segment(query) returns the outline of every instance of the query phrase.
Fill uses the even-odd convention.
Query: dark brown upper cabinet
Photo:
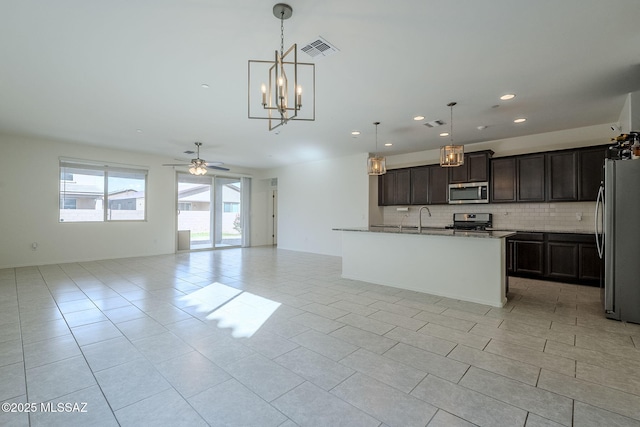
[[[410,202],[410,169],[398,169],[396,170],[388,170],[384,175],[380,175],[378,179],[379,190],[379,205],[385,206],[400,205],[408,205]]]
[[[547,170],[546,168],[547,177],[546,177],[548,201],[574,201],[578,200],[578,169],[579,157],[577,151],[562,151],[560,152],[551,152],[546,154]]]
[[[603,178],[603,165],[606,154],[607,146],[597,146],[592,148],[552,152],[547,153],[547,201],[594,201],[597,196],[598,189]]]
[[[410,195],[412,205],[424,205],[429,203],[429,186],[430,166],[419,167],[411,168],[411,197]]]
[[[491,202],[516,202],[516,157],[509,157],[507,158],[492,159],[491,166],[490,194]]]
[[[603,166],[607,150],[607,146],[600,146],[592,148],[579,150],[578,186],[578,201],[595,201],[597,196],[598,191],[600,184],[604,177],[603,176],[604,171]]]
[[[488,181],[489,175],[489,162],[493,152],[489,150],[485,151],[465,154],[465,161],[462,166],[449,168],[449,183],[483,182]]]
[[[603,161],[606,154],[607,146],[596,146],[585,148],[523,155],[492,159],[493,152],[489,150],[480,152],[466,153],[464,166],[452,168],[444,168],[437,165],[428,165],[390,170],[385,174],[378,177],[379,187],[378,202],[379,206],[441,204],[448,204],[448,183],[481,182],[490,181],[490,203],[521,202],[590,201],[595,200],[603,172]]]
[[[438,165],[433,165],[429,167],[429,204],[448,204],[448,186],[449,182],[448,177],[449,177],[448,168],[444,168]]]
[[[545,154],[535,154],[533,155],[528,155],[494,159],[491,160],[491,179],[490,183],[491,191],[491,202],[495,203],[506,202],[541,202],[545,200]]]
[[[526,202],[545,202],[545,154],[535,154],[533,155],[517,156],[517,163],[516,171],[517,181],[517,189],[516,193],[517,201]]]
[[[395,205],[406,205],[410,204],[410,169],[400,169],[396,171]]]

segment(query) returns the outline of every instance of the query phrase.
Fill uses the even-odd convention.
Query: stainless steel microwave
[[[489,182],[473,182],[471,183],[449,184],[448,198],[449,204],[461,204],[484,203],[489,203]]]

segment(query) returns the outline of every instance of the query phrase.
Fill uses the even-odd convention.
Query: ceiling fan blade
[[[188,166],[191,164],[187,164],[181,163],[183,164],[162,164],[162,166]]]
[[[210,169],[214,169],[224,171],[228,171],[231,169],[219,166],[206,166]]]

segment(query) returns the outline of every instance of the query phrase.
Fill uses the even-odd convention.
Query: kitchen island
[[[423,228],[420,232],[415,228],[385,227],[366,228],[337,228],[333,230],[342,231],[342,277],[362,281],[498,307],[502,307],[506,302],[506,238],[516,233],[510,232],[487,231],[483,232],[467,232],[436,228]]]

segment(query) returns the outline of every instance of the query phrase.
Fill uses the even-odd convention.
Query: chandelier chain
[[[456,104],[457,106],[457,102],[451,102],[446,105],[450,107],[450,140],[452,146],[453,144],[453,108]]]
[[[280,56],[282,59],[284,52],[284,9],[281,12],[281,47]]]

